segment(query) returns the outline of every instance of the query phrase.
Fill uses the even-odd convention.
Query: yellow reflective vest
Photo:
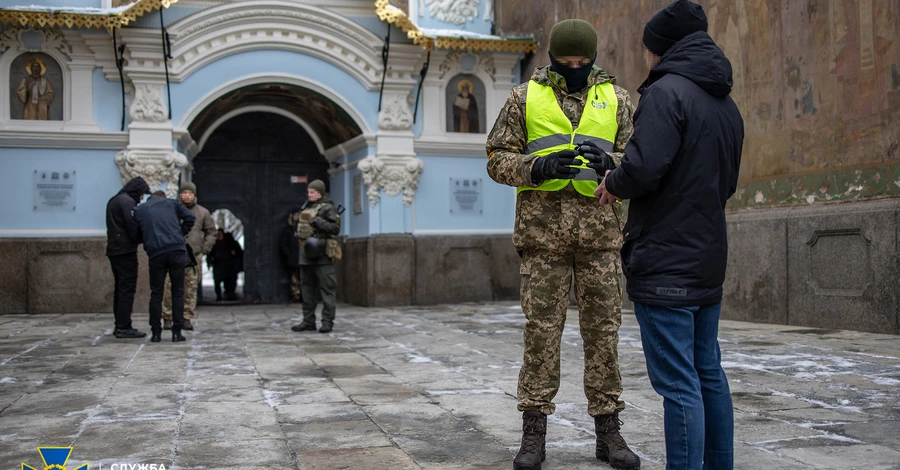
[[[612,84],[608,82],[593,86],[586,95],[586,101],[578,128],[573,130],[571,123],[559,105],[553,89],[549,86],[539,84],[532,80],[528,85],[526,100],[527,144],[525,153],[541,157],[558,151],[574,149],[576,142],[591,141],[607,152],[612,152],[618,129],[617,116],[618,101]],[[528,190],[559,191],[571,183],[578,193],[588,197],[594,197],[593,192],[598,186],[595,172],[589,169],[581,172],[574,180],[562,179],[547,180],[537,187],[522,186],[517,188],[517,193]],[[574,167],[585,169],[587,161],[579,156],[580,165]]]

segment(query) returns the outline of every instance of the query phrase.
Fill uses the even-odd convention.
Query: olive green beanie
[[[554,57],[577,56],[582,56],[592,59],[596,56],[598,37],[596,31],[592,25],[586,21],[575,19],[569,19],[557,23],[552,29],[550,35],[549,51]]]
[[[190,182],[184,182],[180,185],[179,192],[179,193],[184,191],[186,190],[191,192],[196,195],[197,191],[196,190],[196,186],[194,183]]]
[[[315,190],[320,194],[324,196],[326,193],[326,187],[325,183],[321,180],[318,179],[313,181],[308,184],[308,188]]]

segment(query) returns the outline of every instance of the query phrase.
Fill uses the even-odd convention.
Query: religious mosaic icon
[[[473,75],[462,74],[455,77],[448,83],[448,107],[451,111],[452,120],[448,120],[448,132],[469,133],[482,133],[483,115],[479,105],[484,103],[484,86],[478,78]],[[455,91],[455,96],[450,94]]]
[[[11,83],[16,99],[11,100],[10,118],[25,120],[62,120],[63,115],[61,101],[57,96],[61,89],[61,70],[55,60],[45,54],[24,54],[15,59],[11,66]]]

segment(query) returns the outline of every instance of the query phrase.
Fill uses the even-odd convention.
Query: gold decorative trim
[[[375,0],[376,15],[379,19],[399,28],[416,44],[430,50],[437,48],[473,51],[487,51],[525,53],[532,53],[536,51],[537,47],[536,43],[532,40],[486,39],[481,39],[447,36],[429,37],[416,26],[403,11],[390,5],[388,0]]]
[[[0,10],[0,23],[14,25],[22,27],[52,27],[85,28],[104,28],[108,30],[118,27],[126,26],[144,14],[157,9],[168,8],[179,0],[137,0],[126,9],[115,14],[66,12],[64,8],[57,8],[55,13],[51,6],[49,11],[35,11],[13,10],[6,9]]]

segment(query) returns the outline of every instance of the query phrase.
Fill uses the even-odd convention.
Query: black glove
[[[610,171],[617,168],[612,158],[608,155],[606,151],[602,149],[594,143],[589,141],[585,141],[577,149],[579,154],[589,162],[586,166],[596,171],[599,179],[602,179],[605,175],[606,171]]]
[[[556,179],[573,179],[581,170],[570,166],[577,164],[576,158],[577,154],[574,150],[565,150],[552,153],[536,159],[532,167],[531,176],[534,183],[539,184],[547,180]]]

